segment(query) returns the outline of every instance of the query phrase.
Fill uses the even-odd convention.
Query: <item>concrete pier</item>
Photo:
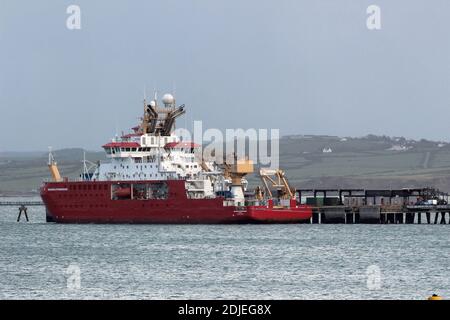
[[[424,188],[420,189],[380,190],[348,189],[296,189],[298,202],[302,201],[307,204],[313,207],[313,216],[310,222],[314,224],[321,223],[370,224],[450,224],[450,206],[448,202],[449,195],[430,188]]]
[[[366,206],[359,208],[352,208],[343,206],[335,207],[314,207],[312,217],[309,222],[312,224],[433,224],[437,225],[446,224],[450,224],[450,212],[446,211],[408,211],[388,212],[382,211],[382,207],[372,207]]]

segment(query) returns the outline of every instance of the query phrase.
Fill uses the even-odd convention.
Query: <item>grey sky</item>
[[[89,1],[32,1],[0,0],[0,150],[45,150],[48,146],[98,148],[116,133],[135,125],[142,111],[143,89],[147,85],[149,96],[155,86],[163,93],[171,90],[175,82],[177,102],[188,106],[187,120],[204,120],[204,126],[222,128],[281,128],[281,134],[321,134],[361,136],[370,133],[450,140],[450,0],[399,1],[363,0],[298,1],[227,0]],[[371,3],[381,6],[382,30],[370,31],[366,28],[366,9]],[[66,25],[66,7],[74,3],[81,7],[82,30],[67,30]],[[186,120],[180,119],[179,125],[184,126]]]

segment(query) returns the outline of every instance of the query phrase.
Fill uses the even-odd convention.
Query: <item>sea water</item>
[[[308,224],[288,225],[134,225],[58,224],[45,222],[45,207],[28,207],[29,222],[17,222],[18,207],[0,207],[0,299],[424,299],[434,293],[450,299],[450,225],[312,225]],[[1,198],[2,201],[22,199]],[[24,200],[39,200],[39,198],[28,198]]]

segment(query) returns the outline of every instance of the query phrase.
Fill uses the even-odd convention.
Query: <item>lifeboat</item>
[[[131,187],[121,187],[114,190],[114,194],[116,197],[123,198],[127,198],[131,197]]]

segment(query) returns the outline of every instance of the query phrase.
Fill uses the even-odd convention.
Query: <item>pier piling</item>
[[[446,212],[441,212],[441,219],[440,224],[446,224],[446,220],[445,216]]]
[[[434,224],[437,224],[438,223],[439,213],[440,212],[435,212],[434,220]]]
[[[414,217],[415,213],[413,212],[408,212],[406,213],[405,222],[406,224],[410,224],[414,223]]]
[[[27,207],[23,205],[22,204],[19,208],[19,213],[17,218],[17,222],[19,222],[21,218],[22,213],[24,213],[25,217],[27,222],[29,222],[29,219],[27,213]]]

